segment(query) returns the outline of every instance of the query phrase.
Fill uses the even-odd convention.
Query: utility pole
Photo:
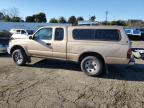
[[[106,16],[106,26],[108,22],[108,11],[105,12]]]

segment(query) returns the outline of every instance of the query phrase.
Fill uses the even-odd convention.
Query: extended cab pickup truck
[[[42,27],[31,36],[27,39],[16,39],[10,40],[8,52],[11,54],[14,61],[17,65],[21,66],[26,64],[26,63],[31,61],[31,57],[35,56],[36,57],[48,58],[64,60],[77,62],[81,64],[81,68],[87,75],[92,76],[96,76],[101,74],[106,65],[104,64],[128,64],[131,58],[131,49],[130,42],[122,27],[114,26],[54,26],[50,27]]]

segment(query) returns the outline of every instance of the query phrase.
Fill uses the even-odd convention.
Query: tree
[[[1,21],[4,17],[3,13],[0,12],[0,19]]]
[[[96,19],[96,18],[97,17],[93,16],[88,20],[93,21],[97,20]]]
[[[2,11],[1,9],[1,14],[2,12],[4,16],[8,15],[8,13],[9,13],[7,9],[3,9]]]
[[[71,16],[68,21],[70,23],[72,23],[72,25],[77,25],[77,20],[75,16]]]
[[[58,23],[58,20],[55,18],[51,18],[49,22],[52,23]]]
[[[35,22],[34,19],[34,17],[32,16],[27,16],[26,18],[26,22]]]
[[[11,18],[7,15],[5,15],[3,19],[4,22],[11,22]]]
[[[125,21],[119,20],[115,21],[112,21],[111,24],[112,25],[125,26],[127,25]]]
[[[21,22],[22,20],[19,16],[19,10],[16,8],[12,8],[8,9],[4,9],[0,11],[3,13],[4,16],[3,19],[5,22],[11,22],[9,21],[16,22]]]
[[[117,21],[111,21],[111,25],[117,25]]]
[[[127,25],[125,21],[119,20],[117,21],[117,25],[122,26],[126,26]]]
[[[12,8],[8,9],[4,9],[0,11],[3,13],[4,16],[8,15],[10,18],[16,17],[19,17],[19,10],[16,8]]]
[[[39,23],[45,22],[43,23],[47,22],[46,15],[47,14],[40,12],[42,13],[35,14],[31,16],[27,16],[26,18],[26,22],[41,22]]]
[[[11,18],[15,17],[19,17],[19,10],[16,8],[10,8],[7,13]]]
[[[84,21],[84,18],[83,17],[79,17],[78,16],[77,21]]]
[[[65,18],[64,17],[60,17],[58,21],[60,23],[66,23],[67,22]]]
[[[47,22],[46,16],[44,12],[43,14],[41,11],[41,13],[34,15],[33,15],[35,22]]]
[[[102,25],[111,25],[111,22],[105,21],[101,22]]]
[[[21,22],[23,20],[19,17],[14,17],[10,20],[13,22]]]

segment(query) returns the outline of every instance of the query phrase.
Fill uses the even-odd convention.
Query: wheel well
[[[100,59],[101,59],[104,65],[105,65],[105,61],[103,57],[103,56],[98,53],[94,52],[85,52],[87,53],[83,53],[79,58],[79,62],[81,62],[83,59],[84,58],[87,56],[96,56]]]
[[[25,52],[24,48],[18,45],[17,45],[13,47],[12,47],[10,51],[10,55],[11,54],[16,50],[19,49],[21,49]]]

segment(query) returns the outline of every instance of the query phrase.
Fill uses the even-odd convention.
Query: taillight
[[[127,58],[130,59],[132,54],[132,50],[130,48],[127,53]]]

